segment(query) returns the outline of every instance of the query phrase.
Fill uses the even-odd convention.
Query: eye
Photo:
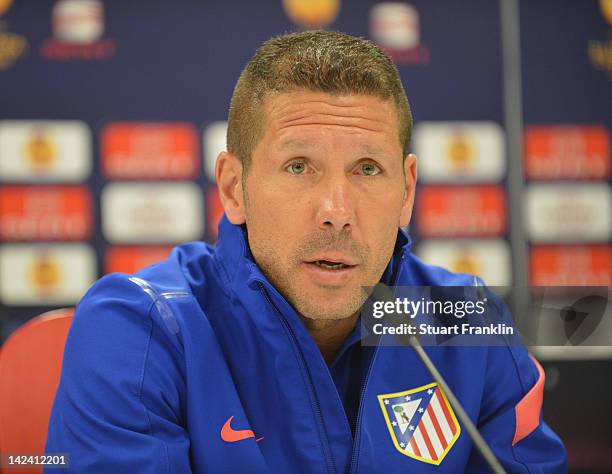
[[[380,173],[381,169],[375,164],[370,162],[366,162],[359,165],[359,170],[361,174],[368,176],[374,176]]]
[[[286,168],[287,171],[292,174],[297,175],[303,174],[306,170],[306,164],[302,161],[297,161],[288,165]]]

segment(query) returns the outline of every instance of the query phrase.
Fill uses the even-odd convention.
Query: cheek
[[[360,206],[362,218],[371,232],[375,235],[387,234],[389,228],[399,227],[400,220],[404,201],[403,196],[403,192],[386,192],[382,189],[376,193],[370,193],[370,195],[360,200],[361,204]]]
[[[279,186],[269,185],[264,186],[260,186],[256,191],[249,194],[249,213],[254,224],[258,226],[266,226],[267,231],[274,230],[280,235],[289,234],[291,229],[297,229],[302,221],[303,223],[311,208],[311,201],[307,192],[297,193],[295,189],[286,190]]]
[[[263,200],[258,203],[253,203],[251,215],[253,225],[256,226],[261,233],[267,233],[272,239],[277,240],[284,241],[288,239],[291,233],[298,225],[300,213],[299,208],[296,203],[292,203],[284,201]]]
[[[401,210],[401,202],[394,202],[392,198],[387,201],[385,206],[378,206],[367,208],[367,216],[364,223],[366,228],[364,234],[372,257],[373,271],[377,273],[381,266],[383,271],[392,255],[398,233]]]
[[[371,250],[377,255],[377,259],[382,260],[388,260],[392,253],[397,238],[398,226],[392,222],[388,221],[385,226],[381,226],[377,235],[377,242],[372,244],[375,246]],[[381,224],[379,220],[379,225]]]
[[[291,256],[291,251],[297,247],[296,236],[296,229],[299,224],[299,205],[293,201],[278,196],[275,192],[260,188],[255,192],[249,194],[249,204],[247,210],[247,226],[249,237],[249,244],[256,259],[259,263],[269,267],[284,266]]]
[[[249,186],[248,191],[248,204],[247,208],[249,224],[253,227],[262,227],[269,228],[270,223],[274,221],[275,217],[279,211],[278,201],[273,192],[261,185],[256,186]]]

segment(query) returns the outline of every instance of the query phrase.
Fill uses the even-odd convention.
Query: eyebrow
[[[377,147],[372,147],[369,145],[365,144],[361,144],[360,148],[364,155],[382,155],[386,153],[381,149]]]

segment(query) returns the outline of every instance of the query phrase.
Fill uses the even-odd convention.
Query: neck
[[[319,348],[327,364],[331,364],[338,350],[341,346],[354,327],[359,314],[358,312],[347,318],[331,320],[315,320],[300,316],[305,326]]]

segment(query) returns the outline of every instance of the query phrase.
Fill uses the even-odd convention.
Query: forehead
[[[316,135],[323,130],[345,134],[359,136],[363,147],[373,146],[378,141],[389,142],[400,147],[398,109],[392,101],[373,96],[360,94],[336,95],[320,92],[298,90],[298,91],[279,93],[267,97],[263,104],[264,118],[264,139],[289,147],[299,148],[307,144],[309,135]]]

